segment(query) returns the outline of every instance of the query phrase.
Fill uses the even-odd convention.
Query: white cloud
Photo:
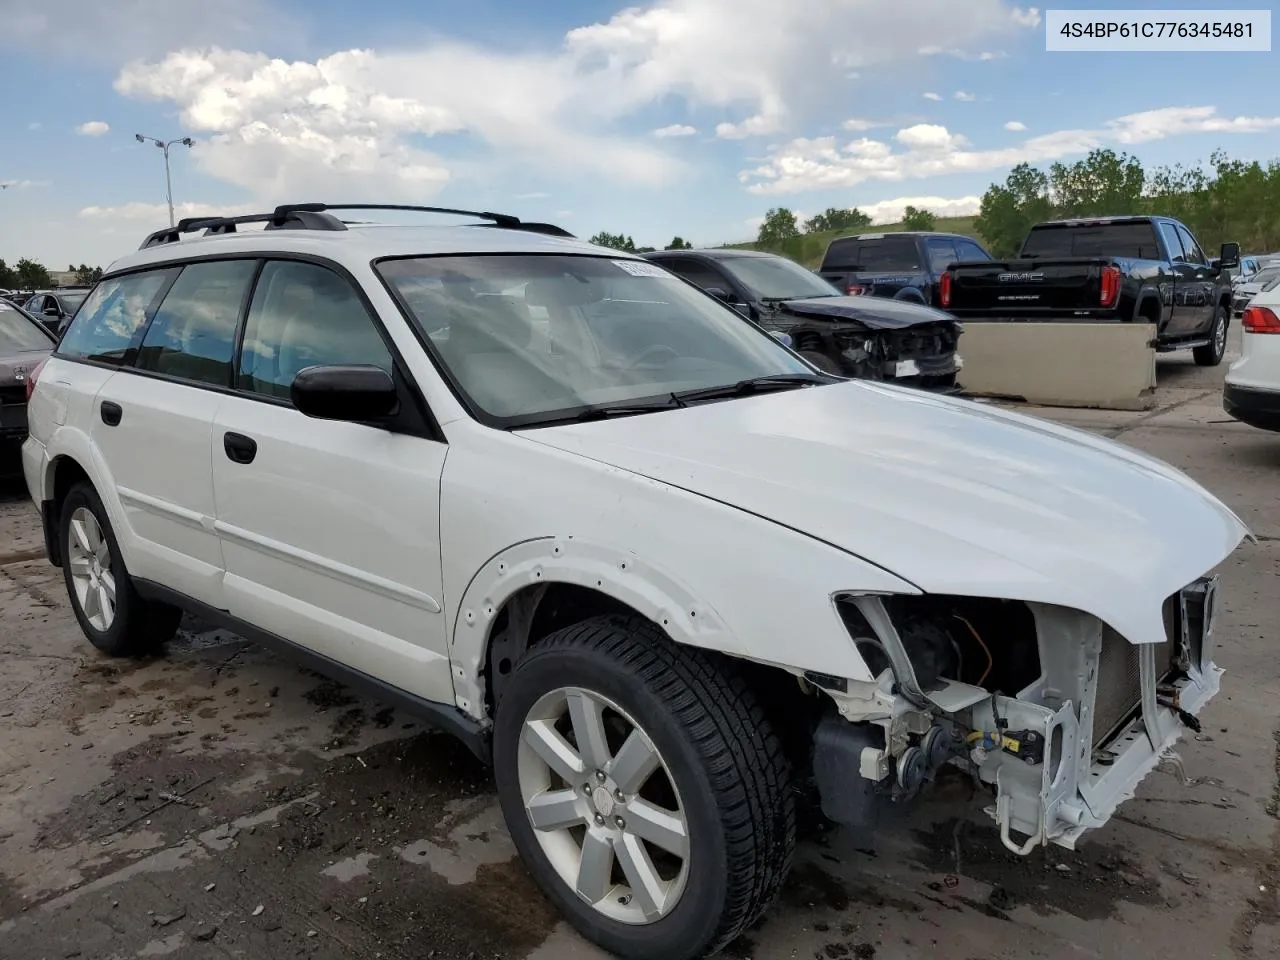
[[[945,198],[934,196],[912,196],[869,203],[859,204],[858,208],[869,216],[874,224],[896,223],[902,219],[906,207],[911,206],[928,211],[939,217],[975,216],[979,211],[982,199],[977,196],[968,196],[956,198]]]
[[[954,95],[954,99],[961,102],[972,102],[976,100],[976,95],[965,91],[956,91]]]
[[[549,198],[552,194],[545,192],[529,192],[515,195],[514,199],[519,200],[532,200],[545,199]]]
[[[924,98],[933,101],[938,102],[943,99],[941,95],[935,92],[925,92],[923,95]]]
[[[1032,7],[1025,10],[1015,6],[1011,12],[1012,21],[1019,26],[1027,28],[1036,28],[1041,24],[1042,20],[1040,12],[1038,8]]]
[[[983,62],[987,62],[1005,58],[1007,54],[1000,52],[983,51],[979,55],[979,60]]]
[[[1096,129],[1068,129],[1033,137],[1011,147],[982,150],[971,149],[967,139],[937,124],[917,124],[899,131],[893,139],[905,149],[894,150],[890,144],[865,138],[842,144],[835,137],[799,138],[776,147],[762,165],[738,176],[750,192],[761,194],[788,194],[820,189],[846,188],[871,180],[896,181],[959,173],[970,173],[1008,168],[1022,162],[1035,163],[1081,154],[1106,144],[1132,145],[1190,133],[1248,133],[1280,128],[1280,117],[1223,117],[1212,107],[1179,107],[1146,111],[1108,120]]]
[[[20,190],[35,187],[47,186],[51,183],[47,180],[13,179],[8,180],[0,180],[0,188]]]
[[[41,129],[42,125],[41,123],[36,121],[32,121],[27,124],[27,129],[30,131],[35,131]]]
[[[126,221],[152,225],[156,228],[168,225],[168,205],[163,203],[130,202],[124,204],[108,206],[88,206],[81,209],[78,214],[83,219],[115,222]],[[213,204],[194,202],[186,202],[174,204],[175,220],[194,217],[235,216],[264,212],[252,204]]]
[[[693,136],[697,133],[697,129],[691,126],[682,124],[672,124],[653,130],[653,136],[660,138],[673,138]]]
[[[85,136],[100,136],[106,134],[110,129],[109,124],[103,121],[88,121],[78,126],[75,131],[77,134]]]
[[[622,121],[669,98],[728,117],[714,129],[722,140],[786,133],[830,106],[834,91],[848,74],[899,62],[917,53],[919,37],[939,22],[948,22],[948,42],[961,49],[1016,32],[1008,0],[970,0],[960,18],[949,0],[918,0],[889,6],[873,0],[652,0],[600,22],[569,30],[556,48],[507,53],[443,39],[386,51],[345,50],[310,60],[272,59],[248,47],[167,48],[164,58],[131,62],[117,77],[116,88],[122,95],[176,105],[183,127],[202,136],[191,157],[203,171],[261,195],[373,192],[389,198],[426,198],[455,176],[493,181],[491,166],[538,164],[559,174],[585,172],[624,182],[658,185],[682,170],[682,161],[652,137],[620,136]],[[443,159],[452,134],[465,134],[493,149],[465,162]],[[193,11],[195,0],[174,0],[174,6]],[[182,36],[205,38],[208,34],[188,29]],[[9,0],[34,8],[36,0]],[[235,0],[247,10],[256,0]]]
[[[843,129],[854,132],[862,132],[886,125],[884,123],[860,118],[851,118],[844,121],[841,125]]]
[[[1013,132],[1022,132],[1028,130],[1025,124],[1019,121],[1012,120],[1004,123],[1004,129]]]

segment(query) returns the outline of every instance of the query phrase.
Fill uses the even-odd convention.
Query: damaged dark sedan
[[[721,299],[772,333],[787,335],[793,348],[818,369],[841,376],[884,381],[940,392],[956,391],[956,375],[962,362],[956,350],[962,326],[942,310],[910,302],[845,295],[821,277],[780,255],[736,249],[705,250],[657,251],[643,256]]]

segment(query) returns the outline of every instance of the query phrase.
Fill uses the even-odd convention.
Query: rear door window
[[[926,241],[926,248],[930,262],[931,272],[938,273],[945,271],[950,264],[958,260],[955,242],[950,238],[931,238]]]
[[[247,292],[257,267],[257,260],[234,260],[191,264],[184,267],[157,309],[144,337],[136,364],[138,368],[181,379],[218,386],[231,387],[231,371],[238,321]]]
[[[1203,265],[1208,262],[1194,239],[1185,227],[1177,226],[1177,232],[1182,242],[1182,245],[1187,262],[1197,265]]]
[[[1161,222],[1159,226],[1161,237],[1166,247],[1171,261],[1185,261],[1185,256],[1180,238],[1172,223]]]
[[[149,314],[158,296],[177,272],[177,268],[167,268],[106,279],[99,283],[80,309],[61,340],[57,353],[61,357],[118,365],[124,362],[130,349],[136,347]]]

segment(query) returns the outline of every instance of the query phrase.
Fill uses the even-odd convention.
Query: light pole
[[[183,144],[189,148],[193,146],[193,141],[191,137],[177,138],[169,141],[165,141],[140,134],[135,134],[135,139],[140,143],[150,142],[162,149],[165,163],[166,185],[170,225],[171,227],[175,225],[169,160],[169,148],[176,144]]]

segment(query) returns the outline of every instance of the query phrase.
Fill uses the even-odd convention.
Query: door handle
[[[224,434],[224,450],[229,459],[239,464],[249,464],[254,460],[257,450],[256,441],[249,437],[238,433],[228,432]]]
[[[122,408],[118,403],[111,401],[102,401],[100,405],[100,416],[103,423],[109,426],[116,426],[121,422],[122,416]]]

